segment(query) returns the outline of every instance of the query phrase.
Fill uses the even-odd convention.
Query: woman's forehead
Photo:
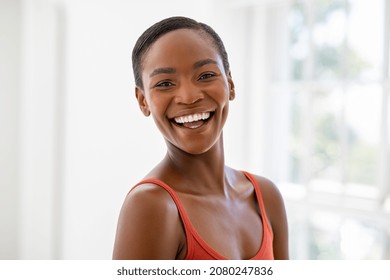
[[[172,31],[165,34],[158,39],[156,41],[145,54],[143,61],[144,67],[151,63],[172,63],[177,62],[177,60],[196,60],[209,58],[221,61],[220,56],[214,43],[210,36],[206,33],[201,31],[189,29],[180,29],[178,30]]]

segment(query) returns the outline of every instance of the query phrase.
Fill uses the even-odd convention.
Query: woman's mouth
[[[172,122],[179,126],[191,129],[199,128],[200,127],[208,121],[214,114],[214,112],[201,112],[203,113],[198,113],[180,116],[175,118],[171,119]]]

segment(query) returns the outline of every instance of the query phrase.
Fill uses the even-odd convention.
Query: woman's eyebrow
[[[163,68],[158,68],[154,69],[152,73],[148,76],[150,77],[157,76],[155,75],[162,74],[172,74],[176,72],[176,69],[171,67],[161,67]]]
[[[171,67],[160,67],[162,68],[157,68],[153,70],[153,72],[148,76],[150,77],[157,76],[155,75],[162,74],[171,74],[176,73],[176,69]],[[209,58],[207,59],[200,60],[194,63],[193,67],[196,69],[208,64],[216,64],[218,63],[214,60]]]
[[[194,64],[194,68],[199,68],[205,65],[210,64],[217,64],[217,61],[216,61],[212,59],[208,58],[209,59],[205,59],[195,62]]]

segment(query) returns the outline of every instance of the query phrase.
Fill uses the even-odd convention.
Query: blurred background
[[[131,67],[131,50],[138,36],[150,25],[168,16],[184,15],[209,24],[221,35],[229,54],[237,96],[231,104],[230,114],[224,133],[227,165],[268,177],[278,185],[285,200],[289,222],[291,259],[390,259],[390,74],[390,0],[205,0],[189,1],[61,0],[0,0],[0,259],[110,259],[119,211],[126,194],[165,154],[165,145],[151,118],[145,118],[139,110],[134,97],[134,85]]]

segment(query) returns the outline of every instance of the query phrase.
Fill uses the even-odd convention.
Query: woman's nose
[[[176,103],[187,104],[193,104],[203,99],[204,97],[203,91],[191,82],[185,82],[187,83],[182,83],[177,91],[175,98]]]

